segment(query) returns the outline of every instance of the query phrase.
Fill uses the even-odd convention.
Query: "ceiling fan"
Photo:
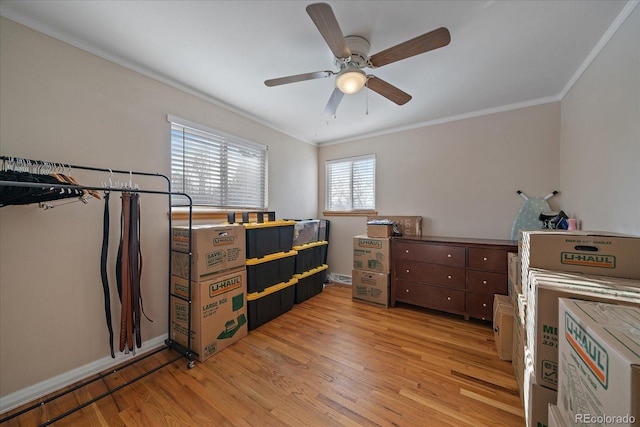
[[[334,115],[344,94],[355,94],[365,86],[398,105],[403,105],[412,99],[410,95],[380,78],[364,73],[363,68],[376,68],[448,45],[450,41],[450,33],[446,28],[442,27],[409,40],[370,56],[368,56],[370,45],[367,39],[356,35],[344,37],[331,7],[324,2],[307,5],[306,10],[334,55],[339,71],[335,72],[330,70],[320,71],[266,80],[265,85],[269,87],[309,80],[336,76],[336,86],[325,109],[325,113]]]

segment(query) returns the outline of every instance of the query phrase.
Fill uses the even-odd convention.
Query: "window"
[[[171,124],[171,178],[173,191],[186,193],[193,198],[193,205],[202,205],[225,209],[267,209],[267,146],[255,143],[217,131],[204,128],[169,116]],[[176,199],[176,203],[184,202]]]
[[[375,154],[362,156],[326,161],[326,186],[325,209],[329,211],[344,211],[371,210],[375,209]]]

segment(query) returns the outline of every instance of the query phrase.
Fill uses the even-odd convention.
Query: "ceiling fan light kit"
[[[342,96],[337,94],[354,94],[358,92],[366,85],[370,89],[398,105],[403,105],[410,100],[412,96],[387,82],[375,76],[366,74],[362,69],[379,67],[436,49],[448,45],[450,41],[449,31],[445,28],[439,28],[387,49],[372,56],[368,56],[370,44],[367,40],[359,36],[344,36],[331,7],[325,3],[315,3],[307,6],[306,10],[335,57],[336,63],[340,68],[339,72],[328,71],[302,74],[274,79],[265,81],[265,85],[269,87],[302,81],[328,77],[336,74],[335,83],[336,87],[325,109],[334,115]]]
[[[336,86],[342,93],[347,94],[354,94],[358,92],[363,88],[366,83],[367,79],[366,74],[362,70],[356,69],[351,69],[347,68],[339,73],[336,78]]]

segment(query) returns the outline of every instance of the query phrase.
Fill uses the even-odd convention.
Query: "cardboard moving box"
[[[501,360],[511,361],[512,359],[514,324],[514,308],[508,296],[496,294],[494,295],[493,322],[494,337],[498,355]]]
[[[575,298],[592,301],[611,302],[628,305],[640,305],[640,281],[602,276],[595,276],[573,273],[553,272],[534,269],[530,271],[529,279],[532,284],[532,295],[527,300],[526,322],[527,332],[527,346],[533,355],[535,382],[553,389],[557,389],[558,373],[558,329],[560,324],[558,314],[559,298]]]
[[[393,224],[367,224],[367,237],[381,237],[385,238],[393,236]]]
[[[191,282],[191,348],[197,355],[197,360],[203,361],[247,335],[248,331],[246,298],[247,294],[246,273],[245,268],[241,268],[221,274],[204,281]],[[171,325],[170,338],[183,346],[187,346],[188,312],[188,302],[175,296],[171,296]],[[188,280],[172,275],[171,289],[171,293],[188,299]]]
[[[422,237],[422,216],[395,216],[397,215],[390,216],[378,215],[376,216],[367,216],[367,222],[377,220],[388,220],[397,223],[399,230],[404,237]]]
[[[528,389],[528,393],[525,399],[525,404],[526,426],[531,427],[537,427],[548,426],[548,408],[549,404],[556,404],[557,398],[557,392],[529,381]]]
[[[634,426],[640,425],[640,306],[633,307],[567,299],[562,298],[560,302],[560,368],[558,406],[563,418],[572,421],[574,425],[601,425]]]
[[[508,262],[508,272],[509,294],[511,297],[513,288],[516,285],[520,285],[521,283],[520,258],[517,253],[510,252],[507,254]]]
[[[379,273],[368,271],[352,270],[352,298],[354,299],[366,301],[382,305],[388,308],[389,302],[389,294],[390,274],[384,273]]]
[[[240,225],[219,224],[221,225],[194,225],[191,230],[191,242],[192,262],[191,281],[204,280],[208,277],[220,272],[244,266],[246,258],[246,245],[245,228]],[[188,256],[189,246],[189,226],[173,226],[172,231],[172,242],[171,249],[184,252],[172,252],[172,274],[187,279],[189,270]]]
[[[527,363],[530,363],[530,355],[527,359],[526,348],[525,310],[526,304],[523,294],[519,294],[517,300],[517,305],[514,309],[513,326],[512,366],[518,387],[521,402],[524,406],[524,386],[525,374]]]
[[[390,259],[390,238],[374,238],[364,235],[354,236],[353,269],[365,271],[371,271],[381,273],[389,273],[391,264]]]
[[[584,274],[636,279],[640,279],[640,264],[638,256],[640,252],[640,237],[600,232],[545,230],[524,231],[519,246],[519,253],[521,265],[521,278],[523,289],[528,296],[529,289],[528,276],[529,269],[534,268],[556,271],[584,273]]]
[[[570,425],[562,416],[556,404],[549,404],[548,409],[548,427],[569,427]]]

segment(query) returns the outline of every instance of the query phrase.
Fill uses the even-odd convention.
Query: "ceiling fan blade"
[[[378,67],[433,50],[450,44],[450,34],[447,28],[442,27],[392,47],[373,55],[369,58],[371,63],[374,67]]]
[[[374,91],[398,105],[403,105],[410,101],[412,97],[406,93],[394,86],[381,79],[374,76],[369,76],[366,86],[370,89]]]
[[[351,54],[337,20],[330,6],[325,3],[310,4],[306,8],[307,12],[336,58],[343,59],[349,58]]]
[[[325,116],[334,117],[336,113],[338,107],[342,99],[344,94],[337,88],[335,88],[325,108],[324,112]]]
[[[331,76],[336,73],[329,71],[320,71],[316,72],[295,75],[267,80],[264,82],[266,86],[271,87],[291,83],[309,80],[322,78],[326,78]]]

